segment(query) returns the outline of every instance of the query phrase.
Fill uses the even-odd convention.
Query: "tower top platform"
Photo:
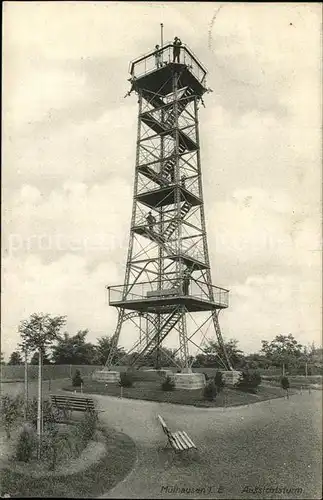
[[[137,88],[148,88],[154,92],[163,88],[162,94],[166,95],[172,91],[171,82],[169,79],[171,74],[174,70],[181,70],[184,85],[192,88],[199,94],[203,94],[206,90],[206,80],[207,70],[189,48],[183,43],[180,48],[180,62],[173,62],[173,43],[169,42],[161,48],[156,49],[130,62],[129,71],[131,75],[131,80],[134,91]],[[156,63],[156,57],[157,51],[162,64],[158,69]]]

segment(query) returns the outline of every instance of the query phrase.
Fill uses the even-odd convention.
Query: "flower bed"
[[[136,458],[136,449],[132,440],[127,436],[121,433],[101,428],[96,435],[96,441],[90,441],[77,458],[66,460],[54,471],[45,470],[39,466],[33,472],[31,463],[26,464],[18,463],[13,460],[2,469],[2,493],[10,494],[10,496],[43,498],[48,497],[76,497],[83,498],[96,497],[103,494],[113,487],[129,473],[133,466]]]

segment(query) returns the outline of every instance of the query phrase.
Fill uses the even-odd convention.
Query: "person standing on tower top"
[[[156,50],[154,54],[155,56],[155,62],[157,69],[161,67],[162,67],[162,52],[159,47],[159,45],[156,45],[155,48]]]
[[[182,43],[180,39],[176,36],[175,36],[173,44],[173,62],[180,62],[180,50]]]

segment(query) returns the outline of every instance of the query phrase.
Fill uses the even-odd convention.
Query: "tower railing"
[[[195,54],[188,48],[186,44],[182,44],[180,47],[180,55],[179,59],[180,63],[186,65],[199,82],[203,84],[205,80],[207,72],[206,70]],[[132,77],[139,78],[157,69],[156,62],[156,49],[134,60],[130,64],[129,71]],[[167,42],[162,48],[158,49],[160,56],[160,60],[162,67],[173,62],[173,42]]]
[[[213,300],[210,299],[209,292],[209,287],[203,282],[199,280],[195,280],[191,279],[188,289],[184,290],[185,285],[183,285],[184,280],[177,279],[163,280],[161,283],[157,282],[140,282],[135,284],[111,286],[108,287],[109,295],[109,304],[111,305],[118,302],[152,300],[156,300],[168,297],[188,297],[211,302],[222,308],[228,307],[228,290],[217,286],[211,286],[213,294]]]

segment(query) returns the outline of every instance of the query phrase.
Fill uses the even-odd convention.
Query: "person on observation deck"
[[[185,275],[183,279],[183,291],[184,295],[189,295],[190,279],[189,275]]]
[[[158,44],[157,46],[156,44],[155,48],[156,50],[154,54],[155,56],[155,63],[158,70],[161,66],[162,68],[162,52]]]
[[[146,218],[146,219],[148,223],[149,229],[151,231],[153,231],[153,227],[156,222],[156,220],[154,216],[152,214],[150,210]]]
[[[182,43],[180,39],[176,36],[175,36],[173,44],[173,62],[180,62],[180,50]]]

